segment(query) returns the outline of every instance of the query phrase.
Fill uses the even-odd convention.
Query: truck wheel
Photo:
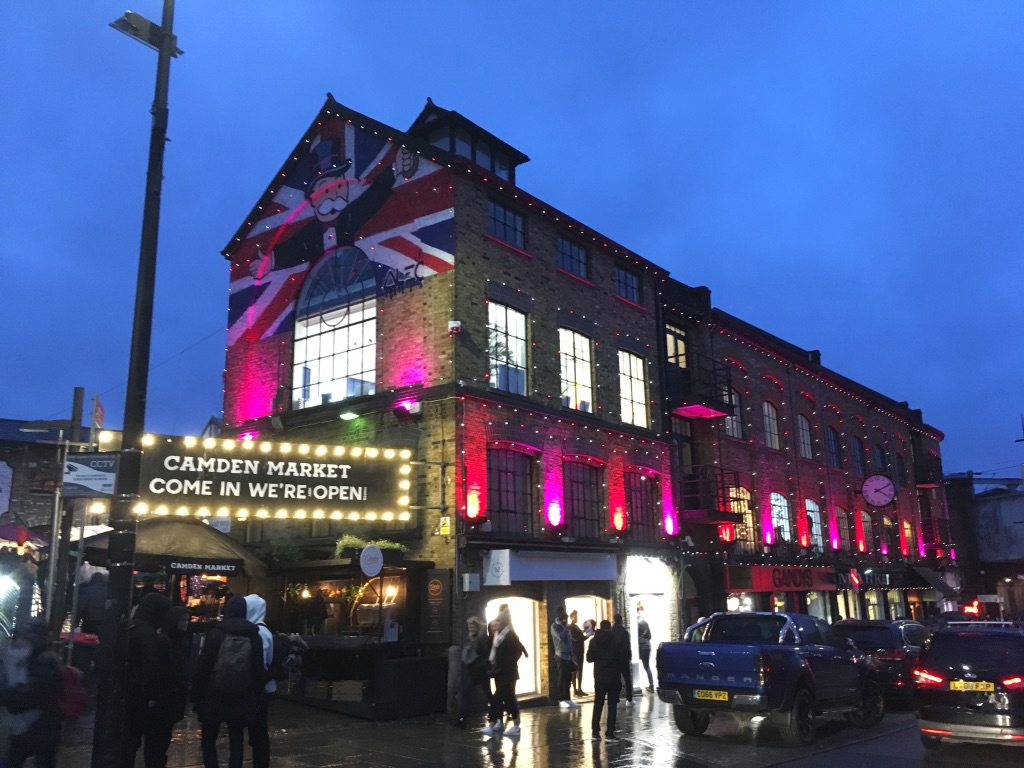
[[[805,688],[799,688],[795,693],[791,709],[788,713],[781,714],[779,721],[779,728],[784,742],[789,746],[799,747],[809,745],[814,739],[815,733],[814,710],[814,700],[810,691]]]
[[[676,725],[683,734],[690,736],[699,736],[704,734],[709,726],[711,717],[710,713],[695,711],[683,705],[673,705],[673,714]]]
[[[878,725],[882,720],[886,710],[884,693],[877,681],[867,680],[863,700],[860,708],[848,714],[848,720],[854,725],[861,728],[869,728]]]

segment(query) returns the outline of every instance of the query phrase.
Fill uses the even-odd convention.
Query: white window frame
[[[491,388],[521,395],[527,395],[527,315],[514,308],[494,301],[488,303],[488,354],[489,384]]]
[[[625,350],[618,350],[621,418],[623,422],[644,428],[649,426],[646,379],[646,361],[640,356]]]
[[[559,344],[561,387],[561,402],[563,406],[589,413],[594,411],[594,398],[592,353],[593,341],[584,335],[567,328],[559,328]]]
[[[726,436],[736,439],[743,440],[744,436],[742,409],[742,397],[737,389],[731,387],[724,392],[724,401],[733,406],[733,414],[725,417],[725,430]]]
[[[371,298],[295,320],[293,344],[292,409],[296,410],[313,407],[354,397],[374,394],[376,386],[377,330],[376,323],[376,298]]]
[[[810,547],[815,554],[823,554],[825,550],[825,540],[822,517],[820,507],[813,499],[805,499],[805,511],[807,519],[809,531],[808,531]]]
[[[778,450],[782,450],[782,445],[779,427],[779,417],[777,408],[771,401],[765,400],[762,406],[763,422],[765,438],[765,444],[769,449]]]
[[[789,499],[781,493],[773,492],[770,496],[770,505],[773,529],[775,538],[774,543],[782,541],[789,542],[793,541],[792,526],[791,505]]]

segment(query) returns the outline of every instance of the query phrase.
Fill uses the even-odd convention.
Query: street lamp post
[[[101,662],[91,768],[105,768],[120,764],[125,735],[129,620],[135,549],[135,523],[132,517],[132,508],[138,496],[140,481],[140,445],[144,427],[148,378],[164,150],[168,120],[167,98],[171,58],[178,53],[173,28],[174,0],[164,0],[162,20],[159,26],[130,11],[110,26],[159,51],[152,120],[132,335],[124,415],[120,464],[110,510],[109,569],[106,619],[101,634]]]

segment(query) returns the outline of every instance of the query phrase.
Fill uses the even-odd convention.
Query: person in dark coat
[[[578,623],[578,612],[574,610],[569,613],[570,622],[568,628],[570,633],[573,661],[576,666],[575,670],[571,675],[571,680],[574,696],[583,696],[590,695],[582,690],[585,636],[583,630]]]
[[[619,741],[615,736],[618,700],[621,689],[621,671],[624,664],[628,663],[628,648],[624,648],[620,640],[607,620],[602,620],[599,628],[591,640],[587,652],[587,661],[594,663],[594,694],[595,698],[592,716],[592,740],[599,741],[601,737],[601,716],[606,700],[608,707],[605,731],[605,739],[609,744]]]
[[[630,636],[623,623],[621,614],[614,614],[614,621],[612,631],[621,647],[625,649],[621,672],[624,693],[627,705],[634,705],[633,696],[632,661]]]
[[[458,719],[455,724],[464,728],[468,717],[472,715],[478,706],[479,698],[478,691],[484,690],[484,699],[489,706],[491,694],[488,670],[491,641],[484,622],[475,616],[466,620],[467,638],[460,651],[461,673],[459,696]]]
[[[166,746],[161,750],[155,728],[156,724],[155,716],[160,687],[160,668],[161,660],[159,631],[171,606],[170,600],[160,593],[152,592],[143,597],[135,610],[129,633],[128,666],[125,731],[121,761],[121,768],[130,768],[134,767],[137,750],[142,746],[147,768],[164,765],[160,760],[161,753],[166,759]]]
[[[92,574],[87,581],[80,588],[79,594],[78,615],[81,621],[82,632],[98,635],[105,617],[108,582],[108,574],[98,571]]]
[[[265,684],[266,678],[262,643],[257,626],[246,619],[247,605],[244,596],[234,594],[225,604],[222,620],[210,629],[202,649],[193,682],[191,695],[201,727],[201,746],[204,768],[219,768],[216,742],[221,723],[227,723],[229,739],[229,768],[241,768],[244,754],[245,726],[256,719],[258,712],[258,697]],[[236,691],[220,691],[214,684],[215,666],[221,646],[229,636],[242,636],[250,641],[250,660],[249,679],[244,687]]]
[[[495,620],[490,623],[490,650],[488,654],[488,674],[495,681],[488,712],[488,723],[481,731],[486,735],[500,734],[504,729],[507,736],[514,736],[520,733],[520,711],[515,691],[516,683],[519,679],[518,662],[521,657],[528,654],[512,626],[510,613],[507,604],[502,604]],[[506,731],[504,727],[504,717],[506,713],[514,723]]]
[[[29,617],[19,622],[14,629],[12,645],[6,652],[4,662],[5,673],[3,683],[0,687],[0,706],[16,717],[20,716],[20,726],[9,737],[7,754],[3,764],[7,768],[20,768],[29,757],[33,757],[36,768],[53,768],[60,739],[61,716],[59,702],[63,683],[60,662],[56,655],[47,650],[49,634],[46,620],[41,617]],[[16,666],[19,671],[12,675]]]
[[[165,615],[159,637],[159,665],[157,671],[157,687],[155,705],[152,711],[150,727],[146,734],[145,762],[146,768],[166,768],[168,750],[175,725],[184,718],[188,691],[188,660],[190,639],[189,630],[191,614],[187,608],[177,606],[169,609]]]
[[[643,606],[639,604],[637,615],[637,624],[638,652],[641,665],[645,672],[648,680],[647,692],[654,692],[654,679],[650,665],[650,658],[652,647],[652,634],[648,623],[645,618]]]

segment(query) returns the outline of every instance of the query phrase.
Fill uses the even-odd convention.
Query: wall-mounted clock
[[[875,507],[883,507],[889,505],[895,500],[897,491],[894,482],[887,476],[880,473],[866,476],[861,485],[861,494],[867,503]]]

